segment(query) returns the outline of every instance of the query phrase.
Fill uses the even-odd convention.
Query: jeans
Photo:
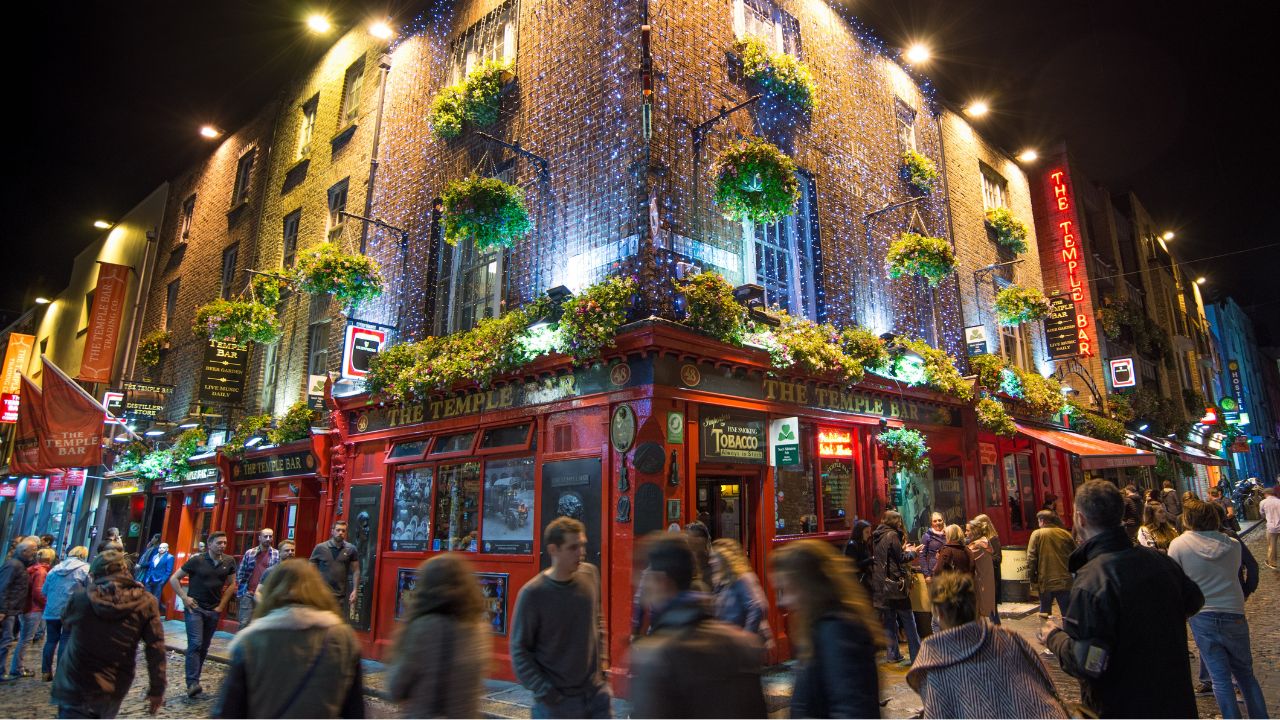
[[[1040,608],[1040,613],[1046,615],[1051,613],[1054,602],[1056,599],[1061,616],[1067,615],[1070,594],[1070,590],[1061,590],[1059,591],[1041,591],[1039,598]]]
[[[163,589],[167,581],[164,580],[153,582],[147,582],[146,587],[149,593],[155,597],[163,619],[164,612],[163,593]]]
[[[0,619],[0,674],[4,674],[4,669],[9,659],[9,654],[18,640],[19,632],[19,615],[5,615],[2,621]]]
[[[594,719],[611,718],[611,697],[606,687],[601,686],[593,694],[581,696],[565,696],[557,703],[553,705],[535,699],[532,710],[532,718],[540,720],[566,718],[590,718]]]
[[[253,594],[250,593],[237,598],[237,603],[238,609],[237,613],[240,629],[246,628],[252,620],[253,612],[255,608],[255,600]]]
[[[20,630],[18,640],[13,652],[9,671],[9,675],[20,675],[24,669],[23,662],[23,653],[27,645],[30,644],[39,626],[42,615],[40,609],[18,616]]]
[[[911,662],[915,661],[921,642],[916,627],[912,610],[908,607],[904,609],[885,608],[880,610],[881,619],[886,633],[887,647],[887,653],[890,661],[898,662],[902,659],[898,641],[898,628],[900,624],[906,634]]]
[[[97,703],[85,703],[77,705],[59,705],[57,718],[115,718],[119,711],[122,700],[104,700]]]
[[[46,619],[46,638],[42,653],[42,673],[52,673],[53,669],[53,661],[62,638],[61,620]]]
[[[199,683],[203,665],[207,656],[210,643],[218,625],[219,613],[212,610],[206,610],[196,605],[187,607],[185,614],[185,624],[187,640],[187,649],[185,655],[185,677],[188,688]]]
[[[1189,621],[1196,644],[1212,679],[1214,696],[1224,719],[1241,718],[1232,683],[1233,676],[1240,689],[1250,718],[1267,718],[1267,710],[1261,689],[1253,671],[1249,631],[1246,617],[1241,614],[1206,611],[1193,616]]]
[[[1280,532],[1269,532],[1267,538],[1267,544],[1266,563],[1274,568],[1280,567]]]

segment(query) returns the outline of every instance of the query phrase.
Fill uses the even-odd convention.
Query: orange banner
[[[41,459],[46,469],[91,467],[102,464],[103,407],[48,359],[43,357],[43,397],[45,409],[45,432],[41,453]],[[57,412],[49,412],[47,408],[57,408]]]
[[[125,305],[130,268],[126,266],[100,262],[98,276],[78,379],[86,382],[110,383],[113,369],[121,321]]]
[[[20,390],[20,374],[27,371],[35,345],[35,337],[31,335],[12,333],[9,339],[2,370],[0,370],[0,393],[13,394],[18,394]]]
[[[20,389],[23,400],[19,409],[13,451],[10,461],[10,472],[16,474],[37,474],[43,472],[44,468],[42,446],[43,439],[47,432],[46,420],[41,389],[33,384],[25,375],[20,375]]]

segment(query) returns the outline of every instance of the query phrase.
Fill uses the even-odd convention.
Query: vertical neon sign
[[[1054,209],[1060,214],[1056,226],[1061,239],[1060,255],[1066,271],[1068,290],[1075,309],[1078,346],[1080,355],[1090,357],[1094,355],[1089,318],[1081,306],[1085,300],[1084,282],[1079,272],[1082,260],[1070,193],[1064,178],[1066,174],[1064,170],[1054,170],[1050,175]]]

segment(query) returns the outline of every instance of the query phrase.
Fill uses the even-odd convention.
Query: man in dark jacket
[[[18,640],[19,628],[19,618],[24,614],[30,591],[30,577],[26,569],[33,563],[38,547],[38,542],[27,537],[17,542],[11,555],[0,567],[0,668],[7,667],[10,652]]]
[[[1075,495],[1074,522],[1084,542],[1070,557],[1069,567],[1076,577],[1064,617],[1047,619],[1038,637],[1058,658],[1063,670],[1080,680],[1083,705],[1101,717],[1196,717],[1197,709],[1191,684],[1187,651],[1186,620],[1200,609],[1205,600],[1199,589],[1169,557],[1148,548],[1132,546],[1122,526],[1126,502],[1114,484],[1096,479],[1083,484]]]
[[[1169,519],[1181,530],[1181,522],[1182,504],[1177,492],[1171,480],[1164,480],[1162,484],[1161,498],[1161,502]]]
[[[913,615],[909,593],[914,578],[910,562],[920,550],[921,546],[902,545],[905,532],[902,516],[896,511],[890,510],[883,513],[881,523],[873,532],[873,555],[874,561],[872,583],[873,604],[879,613],[885,630],[888,662],[909,667],[914,661],[920,646],[920,640]],[[899,626],[908,640],[909,658],[902,658],[898,640]]]
[[[59,706],[59,717],[115,717],[134,680],[138,642],[143,641],[149,676],[148,700],[150,713],[155,714],[162,704],[166,685],[165,637],[155,598],[130,576],[125,554],[109,549],[98,556],[90,567],[91,580],[88,589],[73,593],[63,616],[62,627],[64,645],[53,681],[52,699]]]
[[[1123,499],[1122,525],[1132,544],[1137,544],[1137,532],[1143,521],[1144,504],[1141,496],[1134,485],[1130,484],[1124,488]]]
[[[709,597],[690,590],[695,572],[695,559],[687,541],[678,535],[661,535],[648,540],[648,565],[640,580],[642,601],[652,611],[652,633],[633,645],[631,697],[634,717],[767,717],[767,711],[761,681],[764,650],[759,636],[714,619],[709,607]]]

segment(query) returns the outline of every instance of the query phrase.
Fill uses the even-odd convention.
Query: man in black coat
[[[1130,484],[1124,487],[1122,523],[1124,530],[1128,536],[1131,544],[1137,544],[1136,540],[1137,532],[1143,521],[1144,509],[1144,504],[1141,496],[1134,485]]]
[[[8,667],[9,655],[18,640],[19,630],[19,618],[23,615],[30,593],[30,578],[27,569],[34,561],[39,543],[30,538],[24,538],[17,542],[10,557],[0,563],[0,676],[4,675],[4,669]]]
[[[1080,680],[1083,704],[1100,717],[1196,717],[1197,709],[1191,683],[1187,651],[1186,620],[1200,609],[1205,600],[1198,586],[1169,557],[1149,548],[1132,546],[1122,525],[1126,502],[1114,484],[1096,479],[1081,486],[1075,496],[1074,522],[1084,541],[1070,557],[1069,568],[1075,575],[1068,610],[1061,618],[1049,618],[1038,637],[1058,658],[1063,670]]]

